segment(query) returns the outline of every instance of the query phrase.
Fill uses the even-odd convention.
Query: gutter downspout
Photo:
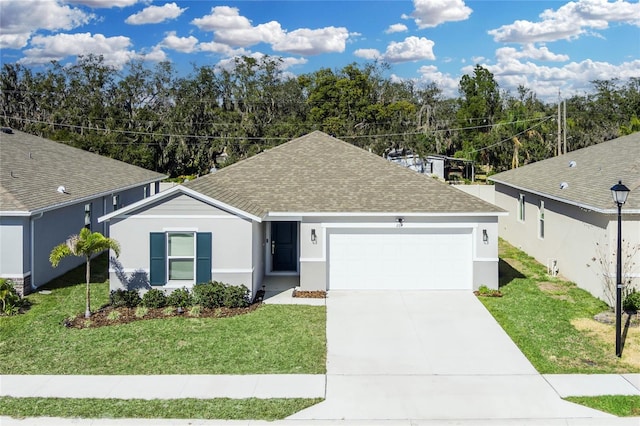
[[[30,261],[31,277],[30,286],[32,291],[35,290],[35,247],[34,242],[35,244],[35,236],[34,238],[35,230],[35,221],[43,217],[44,212],[41,212],[37,215],[35,215],[30,218]]]

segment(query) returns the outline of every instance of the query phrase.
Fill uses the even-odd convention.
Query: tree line
[[[422,155],[439,154],[473,160],[496,172],[556,155],[558,137],[557,104],[542,102],[531,89],[521,86],[515,94],[501,89],[490,71],[478,65],[470,74],[461,77],[458,98],[446,97],[437,85],[393,80],[384,76],[389,66],[383,63],[351,64],[337,70],[325,68],[295,77],[283,72],[280,58],[267,56],[262,58],[240,57],[228,69],[207,65],[195,66],[187,76],[180,76],[172,63],[163,62],[151,67],[134,59],[122,71],[106,65],[101,57],[89,55],[68,66],[53,62],[42,71],[35,71],[18,63],[3,64],[1,75],[0,119],[4,125],[174,176],[204,174],[314,130],[320,130],[381,155],[391,149],[406,149]],[[615,79],[593,81],[593,91],[566,99],[567,145],[573,150],[614,138],[640,129],[640,76],[626,81]]]

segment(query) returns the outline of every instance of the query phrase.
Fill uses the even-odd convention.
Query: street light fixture
[[[617,222],[618,224],[617,247],[616,292],[616,356],[621,357],[622,350],[621,321],[621,316],[622,304],[621,300],[622,296],[622,259],[621,255],[622,247],[622,221],[621,212],[622,206],[626,201],[630,190],[620,181],[611,188],[613,200],[617,204],[618,210]]]

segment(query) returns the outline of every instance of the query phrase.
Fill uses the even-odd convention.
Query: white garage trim
[[[331,230],[328,234],[327,254],[328,260],[327,264],[330,290],[345,289],[404,289],[413,290],[420,289],[435,290],[472,289],[473,271],[473,228],[384,228],[366,229],[353,227]]]

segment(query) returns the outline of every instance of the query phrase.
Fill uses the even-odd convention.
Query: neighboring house
[[[475,180],[475,170],[473,161],[440,155],[429,155],[423,158],[409,150],[403,149],[393,149],[386,154],[385,158],[390,161],[420,173],[437,177],[442,180],[446,181],[467,179],[473,181]]]
[[[529,254],[548,267],[550,274],[558,273],[611,304],[611,299],[605,290],[605,284],[615,284],[617,236],[617,206],[613,201],[610,188],[621,180],[631,191],[622,210],[623,223],[622,230],[625,243],[623,249],[625,280],[638,282],[640,258],[640,144],[640,132],[491,176],[491,180],[495,183],[495,199],[497,205],[509,211],[509,216],[500,217],[500,236]],[[635,254],[633,258],[626,257]]]
[[[191,286],[211,279],[237,285],[244,284],[255,294],[266,281],[272,282],[279,277],[291,279],[304,290],[367,289],[473,289],[483,285],[498,288],[497,228],[499,215],[506,214],[502,209],[418,173],[393,164],[375,155],[321,132],[316,131],[200,178],[160,193],[152,197],[100,218],[101,222],[110,221],[110,235],[122,243],[121,254],[110,275],[111,288],[156,286],[166,289]]]
[[[103,215],[153,194],[163,175],[63,144],[3,127],[0,137],[0,277],[11,279],[19,292],[26,294],[83,262],[80,258],[67,258],[55,269],[49,264],[49,254],[53,247],[79,231],[84,226],[104,234],[108,230],[96,220]]]

